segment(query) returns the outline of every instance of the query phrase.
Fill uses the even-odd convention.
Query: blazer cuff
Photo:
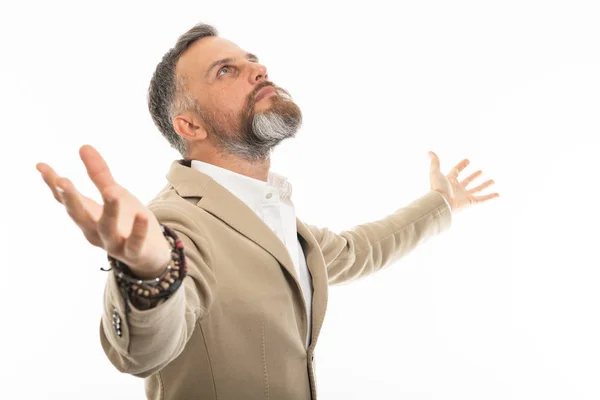
[[[164,319],[169,318],[174,318],[185,310],[185,291],[182,284],[168,299],[154,307],[147,310],[137,309],[130,301],[125,299],[119,289],[114,271],[110,270],[104,294],[104,311],[102,319],[103,330],[109,342],[120,355],[125,356],[129,355],[131,345],[142,337],[147,338],[159,335],[164,327]],[[130,310],[126,314],[126,300]]]
[[[436,215],[438,223],[438,233],[442,233],[450,228],[452,224],[452,213],[451,208],[448,202],[442,194],[435,190],[431,190],[417,201],[424,201],[433,211]]]

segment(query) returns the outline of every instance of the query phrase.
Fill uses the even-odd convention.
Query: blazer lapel
[[[181,197],[188,198],[199,198],[197,205],[221,220],[232,228],[252,241],[276,258],[286,271],[293,277],[300,295],[302,295],[299,279],[288,251],[284,244],[277,236],[246,204],[207,175],[183,164],[185,160],[174,160],[167,175],[167,179]],[[311,346],[314,347],[324,319],[328,297],[328,286],[326,272],[326,268],[319,244],[309,230],[300,220],[296,218],[298,235],[312,279],[313,286]]]
[[[176,160],[171,164],[171,168],[167,175],[167,179],[181,197],[196,197],[200,198],[197,205],[221,220],[238,232],[254,242],[275,257],[284,268],[294,279],[300,290],[299,278],[294,267],[290,254],[284,244],[256,213],[237,197],[204,173],[182,164],[183,160]]]
[[[312,310],[312,323],[311,346],[314,347],[322,325],[324,320],[328,298],[328,282],[326,272],[326,268],[319,244],[306,226],[297,218],[297,230],[309,270],[312,277],[313,287]]]

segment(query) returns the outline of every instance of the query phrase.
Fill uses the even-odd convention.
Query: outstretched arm
[[[342,284],[378,271],[395,262],[412,251],[417,245],[449,228],[451,224],[451,213],[447,203],[439,193],[433,190],[381,220],[360,225],[352,229],[337,234],[326,228],[320,228],[311,225],[307,225],[321,247],[325,260],[330,285]]]
[[[337,234],[326,228],[321,228],[311,225],[307,225],[318,242],[324,255],[330,285],[344,283],[370,274],[394,263],[409,253],[422,242],[448,229],[452,221],[452,212],[498,197],[498,193],[479,196],[474,195],[495,182],[491,179],[472,189],[467,189],[468,185],[481,174],[481,169],[459,182],[458,175],[470,163],[466,158],[459,163],[446,175],[441,173],[439,159],[435,153],[429,152],[431,160],[430,175],[430,191],[407,206],[381,220],[360,225],[352,229]]]

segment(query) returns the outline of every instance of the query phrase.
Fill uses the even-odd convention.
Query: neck
[[[270,157],[257,162],[251,162],[236,157],[232,155],[225,155],[215,152],[205,152],[201,154],[190,155],[185,159],[202,161],[231,171],[251,178],[267,182],[270,168]]]

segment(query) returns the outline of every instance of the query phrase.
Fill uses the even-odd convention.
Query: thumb
[[[440,162],[439,158],[433,151],[429,151],[428,154],[431,160],[431,171],[439,170],[440,168]]]

